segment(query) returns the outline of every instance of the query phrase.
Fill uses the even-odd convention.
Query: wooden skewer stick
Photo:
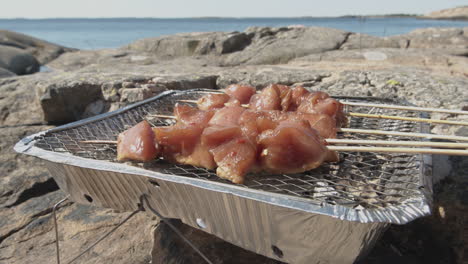
[[[198,101],[196,100],[176,100],[180,102],[191,103],[198,104]],[[239,106],[246,108],[250,107],[249,106],[249,104],[242,104]]]
[[[176,117],[175,116],[165,115],[155,114],[151,114],[153,115],[146,115],[149,117],[156,117],[161,118],[172,119],[176,119]]]
[[[468,115],[468,111],[458,110],[447,109],[429,108],[410,106],[393,105],[383,104],[362,103],[354,102],[340,101],[341,103],[345,105],[356,106],[373,107],[380,108],[392,109],[403,110],[418,111],[427,112],[434,112],[451,114],[464,115]]]
[[[376,140],[365,140],[343,139],[326,139],[327,144],[343,144],[350,145],[348,144],[357,145],[355,144],[364,145],[375,145],[398,146],[403,146],[424,147],[450,148],[455,148],[468,149],[468,143],[459,143],[437,142],[415,141],[398,141]]]
[[[193,103],[197,104],[199,102],[196,100],[184,100],[180,99],[182,100],[177,100],[178,102]]]
[[[348,152],[352,151],[355,152],[363,152],[386,153],[404,153],[427,154],[432,154],[451,155],[455,155],[468,156],[468,150],[441,149],[419,148],[407,148],[385,147],[372,147],[350,146],[327,146],[329,150]]]
[[[362,129],[348,128],[339,128],[337,132],[354,133],[369,134],[380,135],[399,136],[408,137],[412,137],[432,139],[454,140],[455,141],[468,141],[468,137],[460,136],[456,136],[444,135],[424,133],[404,132],[395,131],[379,130]]]
[[[80,143],[95,144],[117,144],[117,141],[109,140],[86,140],[84,141],[80,141]]]
[[[458,121],[447,120],[429,119],[424,118],[406,117],[395,116],[385,115],[371,114],[357,113],[349,112],[351,113],[347,113],[347,115],[357,117],[375,118],[382,119],[401,120],[405,121],[420,122],[428,123],[443,124],[457,125],[468,126],[468,122]]]

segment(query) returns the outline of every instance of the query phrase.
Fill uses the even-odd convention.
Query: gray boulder
[[[76,49],[69,48],[58,45],[42,40],[29,36],[20,33],[4,30],[0,30],[0,46],[8,46],[13,47],[24,50],[34,56],[41,65],[43,65],[56,58],[61,54],[65,52],[76,50]]]
[[[21,49],[13,47],[5,46],[0,46],[0,68],[3,68],[18,75],[30,74],[39,71],[40,65],[34,56],[27,52]]]
[[[468,54],[468,36],[467,32],[468,28],[421,28],[413,31],[407,34],[398,36],[390,37],[390,39],[397,40],[400,42],[408,42],[407,48],[427,49],[431,49],[443,51],[444,53],[452,55],[459,55],[463,56]]]
[[[16,74],[10,71],[0,67],[0,78],[2,78],[16,76]]]
[[[323,52],[340,48],[350,34],[351,33],[336,29],[315,27],[309,27],[305,28],[253,28],[247,29],[246,33],[253,35],[252,43],[243,50],[228,55],[224,62],[224,66],[230,66],[244,64],[254,65],[263,64],[275,64],[286,63],[292,59],[310,54]]]
[[[186,33],[139,40],[123,48],[126,50],[149,53],[161,58],[168,59],[187,56],[215,54],[215,55],[219,55],[233,52],[241,50],[250,44],[251,36],[245,33],[233,32],[205,32],[203,33]]]

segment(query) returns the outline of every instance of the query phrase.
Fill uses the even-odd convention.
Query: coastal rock
[[[462,7],[457,7],[453,8],[440,10],[432,12],[423,16],[423,18],[440,19],[464,20],[468,20],[468,6],[460,6]]]
[[[443,50],[443,52],[447,54],[465,56],[468,52],[468,36],[465,31],[467,28],[424,28],[422,29],[417,29],[407,34],[399,36],[393,37],[391,38],[400,39],[405,39],[409,42],[408,47],[410,48]]]
[[[348,36],[346,42],[339,48],[343,50],[358,49],[385,48],[406,48],[406,41],[401,42],[397,39],[386,37],[381,37],[373,36],[365,34],[357,33],[353,33]]]
[[[0,233],[0,262],[13,264],[32,263],[54,263],[56,252],[55,244],[54,221],[51,213],[53,205],[67,195],[60,191],[56,191],[45,195],[31,199],[13,208],[4,208],[0,209],[1,222],[4,223],[1,229],[7,234]],[[120,213],[109,210],[66,202],[59,207],[58,216],[59,238],[62,262],[68,261],[77,256],[98,239],[108,232],[127,217],[130,213]],[[89,252],[78,259],[77,263],[149,263],[152,244],[151,231],[157,223],[156,219],[143,213],[139,213]]]
[[[244,33],[234,32],[206,32],[202,33],[187,33],[177,34],[170,36],[166,36],[139,40],[125,47],[126,50],[149,53],[164,59],[170,59],[178,57],[213,54],[217,55],[234,52],[241,50],[250,43],[250,35]]]
[[[29,53],[34,56],[41,65],[43,65],[49,62],[58,57],[62,53],[75,50],[75,49],[65,47],[58,45],[42,40],[26,35],[20,33],[4,30],[0,30],[0,47],[5,46],[14,47],[22,50]]]
[[[266,64],[275,64],[286,63],[292,59],[310,54],[323,52],[340,48],[346,40],[350,33],[340,30],[328,28],[312,27],[296,28],[278,28],[274,29],[268,28],[255,28],[247,29],[246,32],[253,35],[252,43],[240,52],[236,52],[228,55],[222,65],[231,66],[243,64],[251,65]]]
[[[0,78],[2,78],[16,76],[16,74],[10,71],[0,67]]]
[[[314,54],[295,59],[289,62],[290,65],[299,65],[303,67],[311,66],[328,70],[354,70],[396,68],[400,66],[430,69],[436,72],[457,75],[468,75],[468,60],[464,57],[451,55],[439,50],[427,50],[412,48],[403,49],[387,48],[371,48],[367,49],[334,50],[318,54]]]
[[[37,91],[41,107],[44,114],[44,120],[50,123],[63,123],[81,119],[85,110],[88,105],[102,97],[100,85],[86,80],[74,79],[50,84],[42,84],[37,87]]]
[[[99,71],[87,69],[71,72],[53,72],[40,75],[50,77],[41,79],[40,83],[36,86],[36,94],[46,122],[56,124],[60,124],[78,120],[109,109],[111,104],[115,102],[121,102],[129,104],[154,96],[165,90],[180,90],[200,88],[215,89],[217,76],[205,74],[185,74],[176,73],[155,75],[155,67],[125,67],[121,69],[131,69],[130,73],[115,67],[101,67]],[[124,83],[126,88],[122,88]]]
[[[6,70],[14,73],[18,75],[30,74],[39,71],[39,67],[40,67],[39,63],[34,56],[29,53],[22,50],[18,48],[7,46],[0,46],[0,68],[4,68]]]
[[[217,84],[218,88],[222,89],[232,84],[239,83],[251,85],[259,89],[261,89],[272,83],[276,83],[290,85],[301,83],[303,86],[310,87],[320,82],[325,78],[329,77],[331,73],[324,71],[307,69],[294,67],[280,66],[249,66],[237,67],[230,69],[220,71],[219,76],[217,79]]]

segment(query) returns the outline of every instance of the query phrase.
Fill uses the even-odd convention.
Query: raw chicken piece
[[[305,98],[310,92],[303,87],[301,86],[297,86],[293,88],[292,89],[292,105],[294,105],[290,107],[290,111],[295,111],[297,108],[301,103],[303,98]]]
[[[252,168],[254,166],[256,159],[256,147],[245,137],[241,137],[239,138],[235,138],[212,149],[211,152],[218,167],[216,172],[219,177],[227,179],[237,184],[241,184],[244,182],[245,176]]]
[[[216,112],[207,125],[212,126],[228,126],[237,125],[240,117],[241,115],[246,109],[240,106],[228,106],[230,107],[225,107],[216,111]]]
[[[203,127],[197,126],[193,126],[181,124],[177,124],[173,126],[161,127],[153,128],[155,135],[156,140],[162,148],[162,153],[164,157],[167,157],[175,155],[179,155],[186,156],[192,153],[195,146],[196,145],[203,130]]]
[[[211,127],[207,127],[203,132],[201,138],[201,144],[207,148],[212,154],[217,166],[217,174],[219,177],[227,179],[235,183],[242,183],[246,174],[256,162],[256,144],[243,135],[243,132],[239,126],[213,126]]]
[[[281,108],[281,102],[280,93],[277,87],[272,85],[270,85],[262,90],[261,93],[253,95],[250,100],[249,107],[250,108],[254,110],[280,110]]]
[[[194,166],[201,167],[208,169],[214,169],[216,168],[216,164],[213,158],[213,156],[209,151],[209,149],[205,146],[200,143],[202,142],[197,142],[191,154],[185,156],[178,154],[180,155],[175,155],[172,157],[176,160],[175,161],[182,164],[186,164]]]
[[[282,121],[274,130],[267,130],[260,134],[258,138],[258,146],[261,150],[260,159],[260,163],[263,169],[273,173],[297,173],[316,168],[323,163],[328,151],[323,141],[315,130],[311,128],[309,124],[305,121],[298,122],[296,121]]]
[[[225,89],[225,93],[229,96],[234,100],[236,100],[240,102],[240,104],[245,104],[249,103],[251,97],[256,93],[256,90],[253,86],[234,84],[229,86]]]
[[[326,138],[336,138],[337,134],[337,128],[335,119],[325,114],[312,114],[296,112],[290,112],[289,115],[288,120],[297,120],[295,121],[303,120],[308,121],[311,127],[317,131],[321,137]]]
[[[231,99],[229,95],[228,94],[214,93],[210,93],[200,98],[197,102],[198,108],[201,110],[206,110],[204,111],[216,109],[224,107],[225,103],[226,103]]]
[[[346,121],[346,117],[343,111],[343,104],[332,98],[329,98],[328,94],[321,92],[314,92],[316,93],[311,93],[304,98],[301,103],[297,108],[297,112],[316,114],[325,114],[330,116],[334,118],[338,127],[345,125]]]
[[[117,160],[122,161],[126,160],[139,161],[144,162],[152,160],[156,158],[159,152],[159,147],[155,140],[154,134],[152,129],[149,123],[146,120],[139,123],[133,127],[119,134],[117,142]]]
[[[190,164],[196,166],[202,166],[208,168],[214,168],[214,162],[206,149],[199,143],[201,134],[214,114],[214,111],[203,111],[193,107],[185,105],[176,105],[174,109],[174,114],[178,120],[177,124],[170,126],[153,128],[157,142],[161,145],[162,156],[171,161],[175,161],[185,164]]]
[[[275,86],[279,93],[280,99],[281,110],[284,111],[289,111],[289,110],[292,106],[292,91],[290,87],[285,85],[275,84],[271,85],[274,86]]]
[[[204,129],[204,130],[201,136],[201,143],[210,149],[214,148],[224,143],[233,139],[234,138],[238,138],[243,136],[242,129],[238,126],[212,126]]]
[[[191,125],[195,125],[204,127],[210,121],[214,114],[214,111],[202,111],[194,107],[186,105],[180,104],[176,104],[174,108],[174,115],[176,118],[179,124]]]

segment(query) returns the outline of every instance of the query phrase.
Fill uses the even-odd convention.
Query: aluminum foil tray
[[[214,172],[195,167],[170,164],[162,160],[146,163],[120,163],[116,161],[116,145],[82,144],[82,140],[114,140],[119,133],[145,119],[154,125],[167,125],[174,121],[151,116],[155,114],[171,115],[177,99],[197,99],[210,90],[197,89],[185,91],[167,91],[157,96],[115,111],[72,123],[26,137],[16,144],[15,151],[44,159],[52,175],[62,190],[68,193],[75,202],[126,211],[134,211],[139,207],[140,197],[146,194],[152,207],[156,209],[165,217],[181,219],[185,223],[249,250],[279,260],[292,263],[351,263],[366,255],[389,224],[403,224],[430,213],[432,191],[431,170],[431,156],[426,155],[363,153],[350,152],[340,153],[341,161],[335,164],[325,164],[319,168],[302,174],[286,175],[248,175],[244,185],[236,185],[217,177]],[[358,118],[354,117],[349,119],[349,127],[358,128],[408,132],[428,132],[428,126],[405,121]],[[346,111],[391,115],[422,116],[420,112],[404,112],[396,110],[350,107]],[[339,138],[392,140],[406,140],[402,137],[340,133]],[[342,97],[335,98],[359,102],[390,103],[403,103],[390,100],[372,98]]]

